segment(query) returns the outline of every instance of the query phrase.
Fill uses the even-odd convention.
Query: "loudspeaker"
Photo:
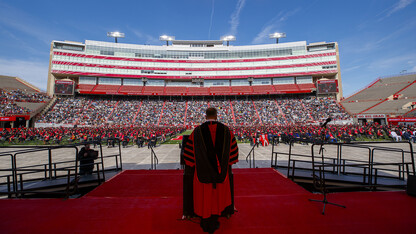
[[[416,196],[416,175],[410,175],[408,176],[407,185],[407,194],[412,196]]]

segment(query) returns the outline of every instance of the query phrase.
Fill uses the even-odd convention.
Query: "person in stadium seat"
[[[390,133],[392,138],[396,141],[401,141],[402,139],[402,137],[397,134],[393,128],[391,132],[392,133]]]
[[[96,147],[98,143],[101,143],[101,138],[100,134],[96,134],[94,138],[94,149]]]
[[[125,136],[122,136],[122,144],[123,148],[126,148],[130,140],[129,137]]]
[[[412,132],[411,137],[413,141],[413,143],[416,143],[416,127],[414,130],[412,127],[411,132]]]
[[[402,135],[403,139],[410,142],[411,135],[407,129],[408,128],[404,128],[401,135]]]
[[[217,121],[217,110],[209,107],[206,111],[206,122],[196,127],[189,137],[184,149],[184,160],[187,165],[195,168],[193,187],[194,213],[202,218],[200,225],[204,232],[214,233],[219,227],[218,217],[223,216],[230,217],[234,213],[232,184],[229,178],[231,174],[231,165],[238,162],[238,148],[237,143],[233,134],[227,126]]]
[[[142,148],[144,146],[144,142],[145,142],[144,138],[140,136],[138,136],[136,142],[136,143],[138,147],[138,148]]]

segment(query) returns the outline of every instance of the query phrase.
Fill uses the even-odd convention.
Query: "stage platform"
[[[0,233],[203,233],[197,220],[181,220],[182,212],[182,170],[128,170],[122,172],[83,197],[76,199],[0,199]],[[221,228],[215,233],[384,233],[414,233],[416,229],[414,218],[416,207],[416,198],[408,196],[404,191],[394,192],[357,192],[328,194],[328,201],[346,205],[347,209],[327,205],[325,216],[321,214],[323,204],[308,201],[309,198],[321,199],[322,195],[308,192],[272,168],[262,168],[260,169],[233,169],[235,185],[235,204],[238,211],[230,219],[220,218]]]

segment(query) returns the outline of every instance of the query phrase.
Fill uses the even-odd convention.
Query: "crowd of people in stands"
[[[136,101],[134,101],[123,100],[118,103],[113,112],[108,119],[108,122],[115,123],[130,123],[134,121],[134,117],[136,117],[137,110],[140,108],[140,101],[134,100]]]
[[[31,111],[31,110],[25,107],[18,106],[17,104],[8,102],[6,101],[1,101],[0,106],[0,116],[5,116],[22,115],[26,115],[30,113]]]
[[[195,126],[205,121],[205,111],[207,107],[216,107],[218,111],[218,120],[230,126],[237,138],[242,141],[250,141],[260,134],[265,134],[271,139],[275,135],[283,142],[294,141],[312,142],[324,136],[325,140],[333,142],[349,142],[365,137],[415,141],[415,129],[374,124],[364,125],[330,125],[324,130],[318,125],[330,115],[333,120],[350,120],[351,118],[335,100],[327,97],[285,98],[234,99],[208,100],[188,100],[170,99],[162,100],[123,98],[103,98],[77,96],[79,97],[60,97],[49,111],[39,117],[37,123],[56,124],[68,124],[72,126],[83,126],[77,128],[53,127],[43,128],[3,129],[0,135],[0,140],[10,142],[40,139],[46,143],[53,142],[59,142],[66,138],[68,141],[110,138],[116,137],[125,142],[131,140],[144,142],[144,139],[164,138]],[[1,105],[5,105],[1,111],[6,111],[11,104],[3,98]]]
[[[110,99],[101,99],[90,97],[73,97],[69,98],[59,98],[53,108],[39,118],[38,123],[57,123],[93,126],[104,126],[109,123],[117,125],[129,126],[133,125],[144,126],[187,126],[190,128],[204,122],[204,110],[208,107],[216,107],[218,111],[218,120],[228,125],[235,126],[262,125],[282,125],[319,122],[331,115],[332,118],[338,120],[347,120],[351,118],[334,99],[310,97],[306,98],[274,99],[269,99],[265,98],[253,100],[249,99],[243,100],[234,99],[216,100],[152,100],[122,99],[118,100]]]
[[[56,102],[52,109],[49,110],[47,114],[42,115],[41,119],[37,122],[54,123],[68,124],[74,122],[81,117],[80,114],[84,108],[88,108],[89,107],[87,99],[82,97],[74,98],[69,98],[59,97]]]
[[[30,113],[31,111],[28,107],[19,106],[16,102],[30,102],[37,103],[44,102],[49,98],[46,94],[42,93],[34,92],[33,93],[20,90],[6,90],[0,89],[0,116],[26,115]]]
[[[185,121],[188,125],[193,126],[195,126],[199,124],[200,123],[204,122],[205,118],[206,117],[202,114],[200,114],[205,112],[205,111],[208,107],[208,103],[205,101],[197,100],[193,100],[191,105],[188,105],[187,108],[186,120]]]
[[[140,112],[138,114],[134,123],[140,126],[148,126],[157,125],[159,119],[162,113],[163,107],[164,102],[160,100],[143,100],[139,110],[135,110]],[[128,125],[132,123],[119,123],[122,124]]]
[[[19,89],[15,90],[11,90],[5,91],[7,90],[0,89],[1,93],[0,98],[2,100],[7,100],[17,102],[36,102],[34,103],[44,102],[50,99],[48,95],[44,93],[36,92],[29,92],[22,90]]]
[[[164,126],[184,126],[184,122],[185,114],[188,113],[186,109],[187,108],[186,103],[185,101],[167,100],[163,109],[163,113],[161,115],[160,122],[159,120],[159,125]]]
[[[231,104],[234,111],[235,123],[235,125],[241,125],[239,126],[249,125],[259,125],[260,121],[259,117],[260,117],[256,111],[257,108],[255,107],[253,102],[251,101],[232,101]]]

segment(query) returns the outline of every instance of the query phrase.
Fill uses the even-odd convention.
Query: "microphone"
[[[331,121],[333,120],[329,117],[330,118],[327,118],[325,122],[322,124],[321,125],[322,128],[325,128],[327,124]]]

